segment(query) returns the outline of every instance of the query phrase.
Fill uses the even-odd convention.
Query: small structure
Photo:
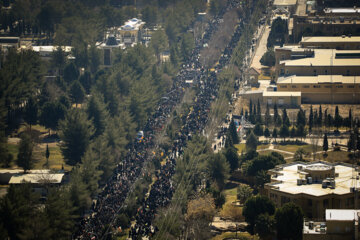
[[[51,60],[53,52],[57,51],[57,50],[59,46],[33,46],[32,45],[31,50],[38,53],[43,60]],[[70,46],[61,46],[62,51],[63,51],[66,56],[71,57],[70,55],[72,50],[72,47]]]
[[[126,45],[127,46],[132,46],[140,42],[143,34],[143,28],[145,24],[141,19],[133,18],[129,20],[124,24],[124,25],[119,28],[120,42]]]
[[[114,34],[110,34],[109,36],[108,34],[106,41],[98,45],[98,48],[103,50],[104,62],[102,63],[106,66],[111,66],[112,64],[112,53],[114,49],[123,49],[125,48],[124,44],[120,43],[120,41],[116,39],[115,35]]]
[[[258,83],[260,72],[255,68],[251,67],[248,71],[247,74],[247,78],[248,84],[250,84],[252,86],[257,86],[258,88]]]
[[[277,106],[298,107],[301,105],[301,98],[302,94],[301,92],[297,92],[273,91],[264,91],[263,94],[263,102],[265,106],[267,104],[272,107],[275,103]]]
[[[294,202],[302,208],[306,216],[310,218],[325,218],[325,209],[353,209],[359,206],[360,200],[358,197],[358,190],[357,186],[360,186],[359,178],[357,177],[359,173],[358,168],[352,165],[343,163],[336,163],[332,164],[327,162],[318,161],[310,163],[296,162],[277,166],[267,172],[271,175],[271,182],[265,185],[265,191],[269,198],[274,202],[277,207],[281,207],[288,202]]]
[[[348,240],[359,239],[359,222],[360,210],[350,209],[326,209],[325,217],[325,221],[317,221],[305,220],[303,230],[303,240],[314,240],[331,239]]]

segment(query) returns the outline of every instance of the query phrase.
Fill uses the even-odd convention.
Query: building
[[[114,49],[124,49],[125,47],[125,45],[121,43],[120,42],[120,41],[116,39],[115,35],[111,34],[107,37],[107,38],[105,42],[101,43],[98,43],[97,46],[99,49],[103,50],[103,58],[104,56],[103,64],[106,66],[111,66],[112,64],[112,53]]]
[[[290,91],[295,92],[301,92],[301,103],[306,104],[353,104],[360,104],[360,76],[327,75],[307,76],[297,76],[293,76],[283,77],[279,77],[277,82],[277,86],[278,92],[286,92]]]
[[[305,34],[309,36],[313,35],[317,35],[319,36],[323,35],[327,36],[336,35],[350,35],[348,34],[356,35],[360,35],[360,8],[324,8],[320,10],[316,10],[315,8],[307,4],[312,1],[309,1],[305,4],[299,5],[296,12],[293,16],[292,36],[295,41],[300,40],[301,36]]]
[[[296,92],[276,91],[264,91],[263,94],[263,103],[264,105],[268,104],[270,106],[276,105],[280,107],[288,107],[292,108],[299,107],[301,104],[302,93],[300,92]]]
[[[297,0],[274,0],[273,5],[276,8],[282,8],[287,10],[292,13],[294,13],[296,9],[297,4]]]
[[[0,37],[0,49],[2,52],[6,52],[9,48],[19,49],[20,47],[20,38],[18,37]]]
[[[307,37],[303,37],[301,41],[300,42],[300,47],[305,48],[316,48],[327,49],[348,50],[359,50],[360,48],[360,36],[348,36],[342,35],[344,36],[325,36]]]
[[[51,60],[53,52],[57,51],[57,50],[59,46],[31,46],[31,50],[38,53],[43,60]],[[72,49],[72,47],[70,46],[61,46],[61,48],[65,55],[69,57],[71,53]]]
[[[305,220],[303,230],[303,240],[321,240],[325,239],[332,240],[348,240],[359,239],[359,224],[360,210],[349,209],[326,209],[325,221],[313,221]]]
[[[286,203],[291,201],[300,206],[303,210],[306,217],[311,218],[325,218],[325,209],[356,209],[360,202],[358,191],[360,186],[359,175],[359,168],[354,166],[342,163],[313,162],[309,163],[297,162],[281,165],[268,171],[271,176],[271,182],[265,185],[265,190],[268,197],[274,202],[277,207],[281,207]]]
[[[143,28],[145,24],[142,20],[135,18],[128,20],[125,24],[118,29],[120,42],[121,43],[125,44],[127,46],[132,46],[137,43],[141,42],[142,36],[144,33]]]
[[[288,76],[292,75],[303,76],[332,75],[356,76],[360,76],[360,50],[345,50],[323,49],[304,49],[296,47],[288,48],[289,49],[284,51],[275,49],[276,61],[280,61],[276,65],[276,72],[277,76]],[[287,55],[283,53],[287,51]]]
[[[252,67],[247,71],[246,75],[247,79],[247,83],[252,86],[257,86],[257,88],[259,84],[258,80],[259,80],[260,73],[256,68]]]

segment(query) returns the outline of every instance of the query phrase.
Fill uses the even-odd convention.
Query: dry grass
[[[218,235],[212,238],[212,240],[221,240],[231,238],[236,239],[236,237],[239,238],[244,238],[244,237],[248,239],[257,240],[260,238],[255,235],[255,237],[247,232],[237,232],[239,233],[231,232],[225,232],[220,235]]]
[[[264,150],[266,151],[262,151],[258,152],[260,156],[261,155],[268,155],[272,152],[276,152],[277,151],[269,150]],[[284,158],[292,157],[293,156],[292,154],[288,154],[280,152],[277,153],[281,154]]]

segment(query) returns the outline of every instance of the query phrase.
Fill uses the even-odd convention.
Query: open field
[[[212,240],[216,240],[231,239],[236,239],[236,237],[240,239],[245,238],[254,240],[258,240],[259,238],[250,234],[247,232],[237,232],[239,233],[231,232],[225,232],[220,235],[218,235],[212,238]]]
[[[349,157],[349,152],[343,151],[332,151],[327,153],[327,157],[325,157],[322,153],[316,154],[316,160],[328,161],[329,162],[343,162],[352,164],[353,162],[354,161],[350,158]],[[358,162],[360,160],[358,159],[357,159]],[[356,161],[355,160],[355,165],[356,163]]]
[[[274,148],[277,149],[284,151],[290,152],[294,153],[300,148],[304,149],[305,151],[310,153],[313,152],[313,145],[274,145]],[[317,151],[321,151],[323,149],[319,146],[315,146],[316,153]]]

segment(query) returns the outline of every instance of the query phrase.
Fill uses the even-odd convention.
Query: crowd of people
[[[212,73],[208,76],[204,68],[199,61],[200,57],[200,52],[205,43],[209,41],[212,35],[216,30],[220,20],[226,11],[240,4],[238,0],[229,0],[226,7],[211,21],[205,31],[204,37],[198,42],[187,62],[183,66],[174,80],[172,87],[169,92],[162,97],[154,114],[149,118],[143,131],[144,135],[143,140],[135,139],[126,156],[117,166],[112,177],[107,183],[98,196],[96,203],[93,207],[93,213],[89,216],[82,219],[78,232],[75,235],[75,239],[97,239],[107,233],[103,229],[109,229],[110,226],[116,228],[116,217],[120,212],[124,206],[125,200],[135,183],[136,179],[143,174],[143,167],[144,163],[151,160],[154,156],[149,150],[155,147],[154,137],[157,131],[163,128],[168,118],[175,107],[181,100],[184,94],[186,87],[186,80],[192,80],[197,87],[197,93],[192,109],[188,115],[184,117],[183,125],[172,144],[172,149],[168,152],[166,157],[167,161],[156,174],[157,179],[151,187],[148,197],[143,202],[137,213],[135,225],[131,229],[129,233],[129,238],[136,239],[140,236],[148,236],[155,233],[156,229],[151,225],[157,209],[167,205],[171,200],[174,190],[171,179],[175,171],[175,159],[183,153],[187,140],[191,139],[191,136],[202,131],[206,125],[211,102],[217,97],[218,84],[216,80],[216,72],[218,72],[229,62],[232,50],[236,45],[240,33],[236,31],[228,47],[225,49],[226,53],[222,55],[220,64],[216,66],[216,71]]]

